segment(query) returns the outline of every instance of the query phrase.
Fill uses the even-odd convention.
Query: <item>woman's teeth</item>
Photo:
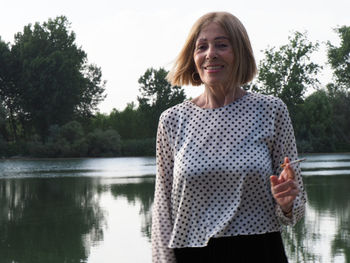
[[[223,67],[221,66],[209,66],[205,67],[205,69],[210,70],[215,70],[220,69]]]

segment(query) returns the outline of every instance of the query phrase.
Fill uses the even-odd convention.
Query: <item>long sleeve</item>
[[[152,215],[152,261],[154,262],[161,263],[176,262],[173,249],[167,247],[168,245],[172,231],[171,206],[171,198],[173,175],[173,155],[168,133],[164,124],[162,116],[161,115],[159,122],[157,134],[156,157],[157,169],[154,200]]]
[[[280,105],[277,105],[276,113],[275,118],[274,142],[274,146],[272,155],[273,163],[273,170],[274,174],[278,176],[281,173],[282,169],[280,166],[284,161],[284,157],[288,156],[291,161],[298,159],[297,149],[294,135],[294,131],[292,125],[286,105],[280,100]],[[306,194],[303,184],[301,176],[301,172],[299,164],[294,166],[295,174],[296,181],[300,190],[299,194],[294,201],[293,206],[292,214],[292,218],[289,218],[284,215],[282,210],[279,205],[276,204],[276,214],[281,223],[287,225],[293,225],[297,222],[303,217],[305,212]]]

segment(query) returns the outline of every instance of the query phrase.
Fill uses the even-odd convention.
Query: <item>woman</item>
[[[167,110],[160,116],[157,138],[157,169],[156,186],[152,222],[152,234],[153,262],[287,262],[280,233],[282,224],[294,224],[303,216],[306,198],[298,165],[290,166],[288,157],[292,160],[298,159],[293,131],[286,105],[278,98],[245,92],[241,86],[252,80],[256,72],[256,66],[248,36],[244,27],[238,19],[229,13],[217,12],[204,15],[194,24],[187,40],[168,77],[169,81],[174,85],[204,85],[204,93],[190,101],[186,101]],[[283,162],[287,163],[284,169],[280,168]]]

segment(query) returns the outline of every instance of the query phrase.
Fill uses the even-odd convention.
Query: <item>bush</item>
[[[150,138],[146,139],[134,139],[126,140],[122,142],[122,155],[125,156],[154,156],[156,152],[156,140],[153,138]]]
[[[5,140],[3,138],[1,134],[0,135],[0,157],[4,157],[6,154],[7,148],[7,144]]]
[[[75,121],[71,121],[62,126],[59,131],[59,137],[63,138],[69,142],[71,144],[79,140],[84,136],[84,132],[82,126],[79,122]]]
[[[117,131],[111,129],[104,131],[97,129],[87,135],[86,139],[88,150],[88,154],[89,156],[98,157],[106,157],[119,156],[121,152],[121,144],[120,137]]]
[[[5,156],[7,157],[24,156],[27,154],[28,154],[28,147],[26,142],[22,141],[19,141],[15,143],[14,142],[10,142],[6,144]]]
[[[38,141],[31,141],[27,143],[28,151],[28,155],[32,157],[57,157],[55,156],[54,156],[47,144],[43,144],[42,142]]]
[[[314,150],[312,145],[309,141],[305,140],[297,140],[297,148],[299,153],[310,153],[314,152]]]

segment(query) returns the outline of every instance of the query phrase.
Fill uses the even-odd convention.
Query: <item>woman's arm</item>
[[[168,134],[164,125],[162,115],[158,126],[156,152],[157,168],[154,201],[152,215],[152,262],[165,262],[176,262],[173,249],[167,247],[168,245],[172,230],[171,209],[172,176],[173,170],[173,153]]]
[[[306,199],[306,193],[303,185],[299,163],[295,164],[292,168],[288,163],[282,170],[281,165],[282,163],[296,160],[298,156],[294,133],[292,125],[286,105],[281,101],[279,100],[277,105],[275,121],[274,140],[274,146],[272,154],[274,175],[270,178],[272,193],[276,202],[276,214],[282,224],[294,225],[298,221],[304,216]],[[288,156],[288,160],[284,158]]]

